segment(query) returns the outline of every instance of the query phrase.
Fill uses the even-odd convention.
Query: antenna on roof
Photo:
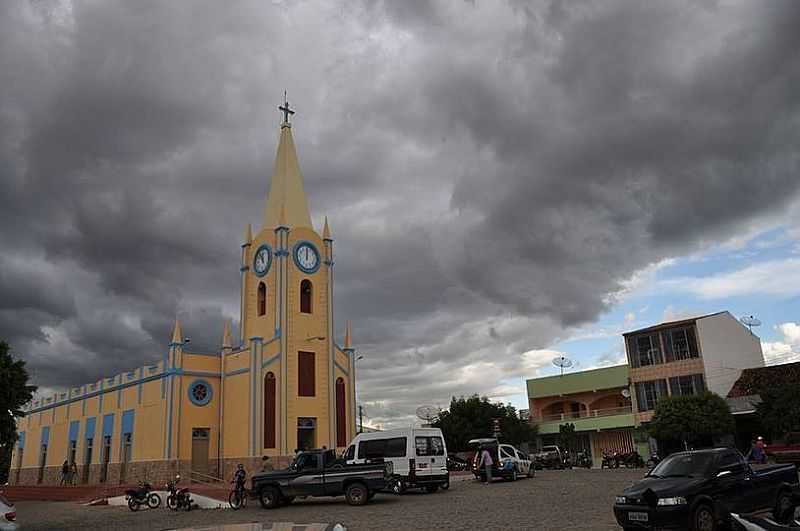
[[[554,366],[559,367],[560,369],[561,376],[563,376],[564,368],[568,368],[573,366],[573,361],[562,355],[557,357],[553,358],[552,362]]]
[[[422,420],[426,421],[425,427],[429,427],[434,419],[436,419],[441,412],[440,408],[432,406],[421,406],[416,409],[416,416]]]
[[[740,322],[747,326],[752,334],[752,328],[760,326],[762,324],[760,320],[752,315],[748,316],[740,317]]]

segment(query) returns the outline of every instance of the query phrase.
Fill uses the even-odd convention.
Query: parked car
[[[565,468],[565,453],[556,445],[546,445],[534,456],[536,468],[541,469],[547,468],[554,469],[561,469]]]
[[[766,447],[766,451],[767,457],[772,459],[777,463],[792,463],[800,470],[800,432],[790,432],[785,435],[779,440],[775,441]]]
[[[482,453],[485,448],[490,452],[493,462],[492,470],[493,477],[500,477],[513,482],[519,477],[533,477],[535,473],[535,468],[529,456],[510,445],[501,443],[495,438],[480,438],[470,440],[468,444],[477,446],[477,450],[473,459],[472,468],[474,476],[478,479],[485,481],[485,468],[479,466]]]
[[[739,451],[720,447],[715,449],[684,452],[673,454],[663,460],[641,480],[628,487],[615,500],[614,511],[618,524],[626,530],[660,528],[689,529],[699,531],[714,531],[719,525],[731,522],[731,513],[748,513],[760,510],[771,510],[776,521],[784,523],[791,519],[797,502],[798,476],[793,466],[779,465],[751,468]]]
[[[0,531],[15,531],[18,529],[18,525],[16,521],[16,511],[13,503],[0,493]]]
[[[251,479],[251,492],[255,494],[264,508],[271,509],[290,503],[297,497],[344,496],[350,505],[364,505],[378,492],[386,489],[392,474],[392,466],[391,462],[370,464],[348,465],[337,460],[334,450],[312,450],[299,453],[288,469],[255,474]]]
[[[342,456],[346,464],[361,464],[379,461],[391,462],[393,467],[393,480],[389,483],[394,493],[399,494],[410,488],[420,488],[432,493],[440,488],[445,489],[449,488],[449,476],[446,444],[441,430],[437,428],[406,428],[402,429],[358,434],[353,440]]]

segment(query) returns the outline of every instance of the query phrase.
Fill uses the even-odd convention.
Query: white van
[[[435,492],[440,488],[445,489],[449,488],[449,473],[447,469],[447,452],[444,438],[439,428],[405,428],[401,429],[357,434],[343,455],[347,464],[359,464],[382,460],[393,464],[394,477],[390,484],[391,490],[398,494],[409,488],[422,488],[431,493]]]

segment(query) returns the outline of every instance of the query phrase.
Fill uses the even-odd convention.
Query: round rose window
[[[189,397],[193,404],[201,406],[207,404],[210,402],[212,395],[212,389],[209,383],[201,380],[197,380],[190,385],[189,390]]]

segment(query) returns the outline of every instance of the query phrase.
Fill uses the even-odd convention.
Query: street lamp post
[[[354,350],[353,357],[353,365],[352,369],[353,373],[353,397],[356,404],[358,404],[357,394],[356,373],[356,362],[363,359],[365,357],[362,355],[358,355]],[[359,424],[359,433],[363,432],[363,416],[360,404],[357,407],[360,421]]]

